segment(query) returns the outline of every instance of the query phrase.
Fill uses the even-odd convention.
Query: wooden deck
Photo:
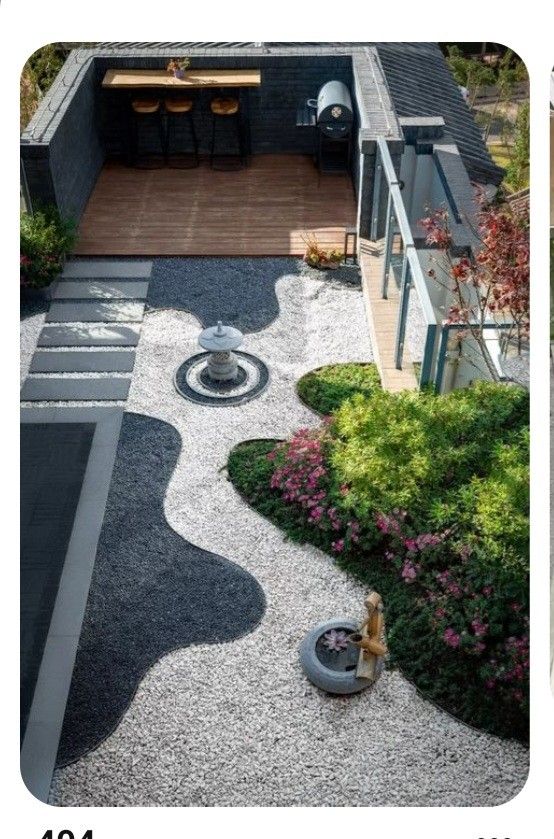
[[[76,255],[264,256],[303,255],[305,247],[303,237],[308,232],[314,232],[321,244],[329,248],[344,248],[344,227],[356,224],[356,204],[352,184],[349,176],[325,175],[319,176],[311,158],[298,155],[257,155],[252,158],[249,167],[237,172],[212,171],[204,160],[197,169],[164,168],[149,170],[131,168],[115,163],[104,165],[81,220]]]
[[[397,370],[395,363],[395,342],[400,296],[393,278],[389,280],[387,300],[382,298],[381,288],[384,253],[384,240],[373,242],[362,240],[360,250],[360,262],[362,273],[362,282],[374,357],[380,373],[383,388],[392,392],[417,389],[417,380],[408,347],[404,347],[402,370]]]

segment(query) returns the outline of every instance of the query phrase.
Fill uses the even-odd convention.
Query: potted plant
[[[35,211],[33,215],[22,211],[20,222],[20,287],[22,294],[30,298],[50,299],[55,282],[62,270],[67,253],[73,248],[76,240],[75,224],[71,221],[62,218],[56,207],[46,207]]]
[[[185,77],[186,70],[190,64],[190,59],[186,56],[184,57],[171,59],[166,67],[167,71],[173,74],[175,78],[182,79]]]
[[[322,247],[314,234],[309,234],[302,238],[306,244],[306,249],[304,259],[307,264],[318,269],[324,269],[337,268],[344,259],[344,253],[338,249],[333,249],[327,250]]]

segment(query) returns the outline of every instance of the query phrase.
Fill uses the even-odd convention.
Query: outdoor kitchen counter
[[[135,70],[121,69],[108,69],[102,82],[102,87],[112,89],[153,88],[166,88],[237,87],[257,87],[261,85],[261,71],[249,69],[202,69],[186,71],[184,79],[177,78],[165,70],[155,70],[139,69]]]

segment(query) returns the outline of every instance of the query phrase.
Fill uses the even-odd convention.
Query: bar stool
[[[132,99],[131,105],[132,125],[132,151],[131,158],[133,165],[139,168],[157,168],[162,165],[165,160],[165,140],[159,99]],[[139,148],[141,132],[145,132],[147,128],[157,128],[160,152],[150,152],[141,154]],[[161,162],[157,162],[156,158],[159,158]]]
[[[167,122],[165,155],[166,163],[175,168],[192,168],[198,166],[199,162],[197,137],[194,125],[193,115],[193,99],[165,99],[164,105],[167,116]],[[192,161],[191,155],[185,152],[175,153],[171,154],[171,145],[172,133],[176,133],[179,126],[183,121],[187,123],[193,146]]]
[[[234,97],[222,97],[211,99],[210,106],[212,117],[212,132],[210,156],[210,165],[212,169],[230,170],[243,168],[246,164],[245,146],[242,127],[239,100]],[[219,121],[221,127],[233,121],[236,132],[236,140],[238,147],[238,154],[224,152],[216,154],[215,146],[216,142],[216,126]],[[229,132],[225,131],[224,137],[229,138]],[[219,159],[219,166],[214,163],[215,159]]]

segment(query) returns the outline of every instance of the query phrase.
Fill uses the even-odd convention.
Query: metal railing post
[[[419,385],[420,389],[426,387],[432,379],[432,368],[434,349],[436,340],[437,328],[437,324],[428,324],[427,326],[423,357],[419,381]]]
[[[377,148],[376,153],[375,179],[374,181],[373,198],[372,215],[370,235],[371,240],[375,241],[377,239],[378,231],[379,209],[381,186],[382,166],[379,148]]]
[[[404,346],[408,307],[411,282],[411,272],[408,260],[407,249],[406,249],[403,257],[400,295],[399,312],[397,324],[395,343],[395,363],[396,369],[402,369],[403,354]]]
[[[383,299],[387,299],[388,289],[388,279],[390,268],[391,259],[395,217],[392,202],[392,195],[389,188],[387,207],[384,259],[383,266],[381,291]]]
[[[449,334],[449,325],[442,325],[441,337],[438,351],[436,369],[435,380],[434,384],[436,393],[441,393],[442,384],[443,380]]]

